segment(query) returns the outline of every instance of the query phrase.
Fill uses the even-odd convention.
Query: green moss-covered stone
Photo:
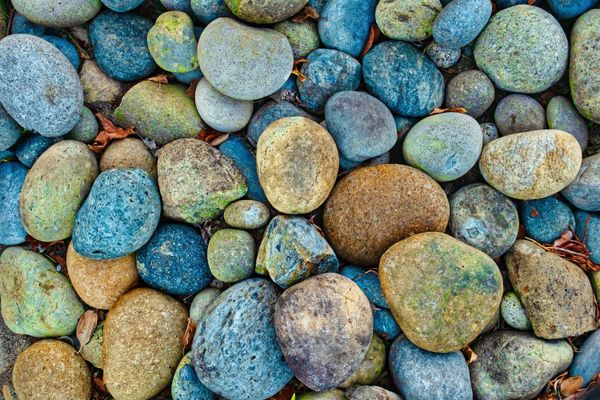
[[[8,247],[0,257],[0,292],[2,316],[6,324],[13,332],[38,337],[55,337],[72,334],[75,330],[79,319],[84,310],[73,288],[67,278],[56,270],[51,262],[42,255],[19,247]]]
[[[290,43],[295,58],[302,58],[306,56],[314,50],[320,47],[321,43],[318,31],[317,22],[310,20],[296,23],[288,20],[277,23],[272,28],[285,35]]]
[[[432,33],[433,22],[442,9],[442,5],[439,0],[389,0],[387,1],[380,1],[377,6],[375,16],[377,24],[383,34],[392,39],[410,42],[424,40],[430,37]]]
[[[199,67],[196,52],[196,40],[193,23],[192,19],[186,14],[180,11],[170,11],[160,15],[155,24],[150,30],[147,37],[148,48],[155,62],[163,69],[170,72],[181,73],[185,73],[194,70]]]
[[[386,349],[384,341],[376,335],[373,335],[367,352],[358,369],[354,373],[354,374],[339,386],[342,388],[347,388],[356,385],[369,385],[375,383],[385,369],[386,365]]]
[[[99,126],[95,116],[89,108],[84,106],[82,110],[82,114],[80,119],[73,129],[65,136],[69,139],[76,140],[87,144],[92,143],[98,134],[99,130]]]
[[[520,330],[531,330],[532,326],[527,316],[524,308],[518,296],[512,290],[505,293],[501,303],[501,313],[502,317],[507,324],[513,328]]]
[[[449,352],[461,349],[478,336],[497,312],[502,296],[502,279],[499,269],[493,260],[484,253],[461,242],[445,234],[436,232],[428,232],[412,236],[397,243],[388,249],[381,258],[379,270],[382,289],[396,320],[404,333],[414,344],[423,349],[434,352]]]
[[[224,0],[231,11],[239,18],[252,23],[261,24],[270,24],[287,19],[301,10],[309,0],[263,0],[259,1],[251,0]]]
[[[209,267],[211,272],[218,280],[229,283],[234,283],[249,278],[252,274],[254,269],[255,253],[255,243],[251,234],[243,230],[231,229],[221,229],[214,234],[211,238],[208,245],[207,255]]]
[[[183,85],[175,84],[161,84],[146,80],[139,83],[131,88],[123,97],[120,105],[115,111],[115,118],[118,124],[124,127],[134,126],[137,132],[143,136],[151,139],[161,146],[180,138],[195,137],[201,129],[205,127],[198,113],[193,99],[186,95],[186,89]]]

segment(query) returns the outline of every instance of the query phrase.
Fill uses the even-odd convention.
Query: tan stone
[[[120,82],[111,78],[102,71],[98,66],[95,61],[89,60],[85,60],[82,66],[79,74],[84,94],[84,99],[85,103],[106,102],[111,102],[117,98],[121,93],[122,87]]]
[[[116,168],[139,168],[143,169],[156,179],[157,174],[156,169],[156,160],[144,143],[138,139],[129,137],[124,139],[113,142],[108,146],[102,155],[99,165],[101,171]]]

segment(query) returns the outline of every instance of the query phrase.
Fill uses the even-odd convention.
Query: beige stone
[[[156,169],[156,160],[144,143],[138,139],[129,137],[124,139],[113,142],[108,146],[102,155],[99,165],[101,171],[116,168],[139,168],[143,169],[156,179],[157,174]]]

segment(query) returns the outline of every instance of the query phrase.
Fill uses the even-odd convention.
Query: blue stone
[[[306,63],[302,64],[301,73],[306,77],[305,81],[298,78],[297,83],[300,99],[304,108],[310,112],[322,114],[327,100],[334,94],[341,91],[358,89],[361,79],[361,65],[357,60],[345,53],[336,50],[324,49],[317,49],[309,54]]]
[[[72,237],[74,248],[80,255],[97,260],[102,259],[113,259],[123,257],[136,251],[140,248],[150,239],[156,228],[160,219],[161,211],[161,203],[157,185],[151,176],[144,170],[137,168],[126,169],[112,169],[102,172],[97,178],[85,202],[76,215]]]
[[[18,140],[20,138],[21,128],[0,104],[0,151],[6,150],[15,144]]]
[[[140,277],[148,286],[165,292],[172,295],[189,295],[194,294],[209,285],[213,278],[209,269],[206,254],[207,247],[201,235],[192,227],[184,224],[164,223],[159,226],[150,239],[136,254],[137,269]]]
[[[600,154],[596,154],[591,156],[584,158],[582,162],[581,167],[575,179],[571,184],[561,191],[561,194],[572,204],[579,209],[587,211],[600,211]]]
[[[147,46],[147,33],[153,27],[153,22],[141,16],[130,13],[116,13],[108,10],[102,12],[91,21],[89,28],[89,34],[97,64],[106,74],[115,79],[123,81],[132,81],[147,77],[155,70],[156,66]]]
[[[16,160],[16,156],[15,155],[12,151],[8,150],[3,150],[1,151],[0,152],[0,161],[7,161]]]
[[[582,14],[598,4],[598,0],[547,0],[548,5],[549,5],[552,12],[557,18],[562,19],[569,19],[574,18]]]
[[[600,217],[598,214],[594,214],[583,211],[579,211],[575,213],[576,227],[576,233],[579,239],[583,241],[589,251],[591,252],[590,259],[594,264],[600,264]]]
[[[211,22],[218,18],[223,17],[229,17],[234,16],[230,10],[227,6],[224,0],[191,0],[191,8],[193,12],[198,19],[202,24],[207,25]]]
[[[353,169],[361,165],[362,161],[356,161],[350,160],[347,158],[340,152],[339,157],[339,159],[340,163],[339,163],[341,171],[345,171]]]
[[[104,5],[110,9],[117,12],[126,12],[132,10],[137,7],[145,1],[143,0],[100,0]]]
[[[529,4],[529,0],[496,0],[495,2],[498,8],[498,9],[502,9],[510,7],[517,5],[522,5]],[[539,5],[541,2],[541,0],[536,0],[533,5]]]
[[[55,143],[61,140],[60,138],[50,138],[36,134],[32,134],[23,137],[17,144],[15,147],[15,154],[21,163],[30,168],[31,168],[42,153]]]
[[[341,269],[340,274],[352,280],[365,272],[365,270],[361,267],[353,265],[346,265]]]
[[[389,360],[390,371],[395,384],[404,398],[414,400],[444,399],[461,400],[471,400],[473,397],[468,366],[464,357],[460,352],[440,353],[434,353],[420,349],[403,336],[397,338],[390,349]]]
[[[587,338],[580,347],[580,351],[575,354],[574,358],[569,370],[569,376],[583,376],[583,382],[582,387],[586,387],[590,382],[594,376],[600,372],[600,330],[596,330]]]
[[[11,29],[11,34],[29,34],[39,36],[47,33],[47,28],[29,21],[26,17],[19,13],[15,12],[12,22]]]
[[[525,228],[527,235],[537,241],[545,243],[550,243],[559,238],[570,227],[575,229],[575,218],[571,210],[568,205],[554,197],[547,197],[541,199],[525,201],[521,204],[520,211],[521,220]]]
[[[245,179],[248,187],[247,197],[250,199],[262,202],[267,202],[267,200],[263,190],[259,182],[256,167],[256,159],[242,138],[231,134],[228,139],[219,146],[220,151],[231,159],[241,172]]]
[[[436,42],[441,45],[455,48],[459,48],[467,45],[475,39],[483,29],[487,23],[491,15],[492,7],[490,0],[454,0],[442,9],[434,21],[432,33]]]
[[[81,63],[81,60],[78,52],[74,45],[68,40],[62,37],[46,35],[39,36],[53,45],[63,53],[71,63],[75,69],[78,69]]]
[[[404,137],[407,132],[419,121],[419,119],[394,115],[394,118],[399,139],[400,138]]]
[[[280,102],[269,102],[262,106],[259,110],[255,112],[247,127],[247,135],[250,142],[255,146],[258,142],[260,136],[270,124],[282,118],[298,116],[308,117],[307,113],[289,102],[282,101]]]
[[[387,340],[393,340],[400,335],[401,331],[399,326],[395,320],[392,314],[389,310],[385,309],[376,309],[373,313],[373,326],[374,332],[383,338]]]
[[[371,303],[378,307],[381,307],[389,309],[389,305],[387,301],[383,295],[379,278],[377,274],[374,270],[369,270],[358,276],[352,280],[359,286]]]
[[[323,9],[326,2],[326,0],[309,0],[307,5],[314,8],[317,12],[319,14],[321,14]]]
[[[363,59],[363,77],[369,92],[386,104],[391,111],[402,116],[419,117],[429,115],[434,108],[441,107],[444,99],[444,78],[433,62],[419,50],[410,44],[398,41],[387,41],[379,44],[369,51]]]
[[[193,366],[193,353],[189,351],[182,359],[174,375],[171,386],[171,395],[173,400],[214,400],[217,396],[213,393],[201,383],[197,376]]]
[[[19,207],[20,195],[23,184],[28,171],[23,165],[18,162],[2,162],[0,165],[0,244],[8,246],[16,245],[24,242],[27,234],[21,222]]]
[[[278,392],[286,385],[293,375],[285,361],[277,340],[273,319],[273,310],[278,294],[274,285],[265,279],[251,278],[235,284],[220,295],[210,307],[197,329],[192,347],[194,354],[194,365],[199,379],[207,388],[225,398],[240,400],[266,399]]]
[[[176,11],[180,11],[185,13],[191,16],[193,12],[191,7],[190,0],[159,0],[162,4],[167,10]]]
[[[195,80],[199,81],[203,78],[203,74],[201,72],[199,68],[198,68],[191,71],[184,73],[173,73],[173,76],[174,74],[176,80],[184,84],[190,84]]]
[[[284,83],[280,89],[282,91],[287,91],[293,93],[291,94],[296,94],[298,91],[298,89],[295,75],[290,75],[290,76],[286,82]]]
[[[323,7],[318,24],[319,35],[323,44],[327,47],[342,51],[354,57],[358,57],[361,53],[369,36],[371,26],[375,20],[375,8],[377,4],[377,0],[328,0]]]

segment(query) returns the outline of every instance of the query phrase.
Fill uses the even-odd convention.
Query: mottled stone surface
[[[171,386],[171,395],[174,400],[214,400],[217,396],[203,385],[198,378],[194,369],[193,362],[193,352],[188,352],[181,360],[175,372]]]
[[[54,138],[46,137],[33,133],[35,134],[23,135],[14,147],[14,151],[17,158],[21,163],[29,168],[31,168],[40,156],[51,146],[61,140],[61,138]]]
[[[516,293],[509,291],[504,294],[501,304],[501,314],[504,321],[512,328],[520,330],[531,330],[532,328],[531,323],[528,318],[525,309]]]
[[[194,14],[200,21],[202,24],[207,25],[216,19],[222,17],[228,17],[233,15],[231,11],[228,7],[224,0],[191,0],[191,7]]]
[[[273,29],[285,35],[290,43],[295,59],[305,57],[314,50],[320,47],[321,43],[319,35],[316,21],[310,20],[299,22],[295,22],[287,20],[278,23],[273,26]]]
[[[14,333],[9,329],[2,318],[0,318],[0,385],[7,385],[14,391],[12,387],[12,375],[13,367],[18,355],[22,352],[34,342],[34,339],[28,336]]]
[[[16,245],[24,242],[27,234],[22,224],[19,208],[19,201],[22,189],[28,170],[21,164],[17,162],[5,162],[0,164],[0,244],[5,245]]]
[[[88,144],[92,143],[98,134],[99,132],[99,126],[95,116],[92,111],[88,108],[84,106],[82,109],[82,113],[80,119],[71,131],[67,134],[66,138],[76,140]]]
[[[513,94],[503,98],[498,104],[494,112],[494,120],[501,134],[506,135],[522,132],[526,132],[544,129],[546,126],[546,117],[544,108],[540,103],[530,96],[519,94]]]
[[[73,0],[56,3],[50,0],[13,0],[12,4],[17,11],[31,21],[38,24],[54,28],[61,28],[70,27],[82,24],[95,16],[100,11],[101,5],[100,0]]]
[[[429,38],[432,33],[433,22],[442,9],[442,5],[439,0],[392,0],[388,1],[380,1],[377,6],[375,16],[378,27],[385,36],[391,39],[407,41],[407,42],[424,40]]]
[[[284,20],[292,16],[301,10],[309,0],[266,0],[258,2],[250,0],[224,0],[231,11],[239,18],[245,21],[256,24],[270,24]]]
[[[474,118],[480,117],[492,104],[494,100],[495,92],[493,84],[487,76],[482,72],[478,70],[469,70],[461,73],[452,78],[449,82],[446,89],[445,102],[446,107],[451,108],[462,107],[467,110],[467,114]]]
[[[450,47],[459,48],[464,47],[476,39],[479,34],[487,24],[492,12],[492,5],[490,0],[455,0],[446,5],[435,19],[432,32],[434,38],[437,43]]]
[[[195,93],[195,103],[202,120],[213,129],[224,132],[234,132],[243,129],[249,122],[253,112],[253,102],[248,100],[240,100],[232,98],[219,92],[204,77],[198,84]]]
[[[92,335],[89,342],[81,348],[80,353],[85,360],[89,362],[95,367],[102,370],[103,364],[103,349],[104,325],[104,321],[100,321],[97,326]]]
[[[589,133],[586,120],[580,115],[574,107],[570,99],[562,96],[554,96],[548,103],[546,109],[546,116],[549,129],[556,129],[565,131],[575,136],[583,151],[586,149],[588,143]]]
[[[297,395],[297,400],[348,400],[343,390],[337,389],[330,390],[318,392],[310,392],[302,394]]]
[[[110,77],[100,69],[95,61],[89,60],[84,60],[79,75],[83,91],[84,99],[85,103],[107,102],[111,102],[119,96],[122,90],[122,87],[120,82]]]
[[[147,40],[149,51],[157,65],[166,71],[180,73],[184,73],[192,71],[199,67],[196,52],[196,40],[192,18],[182,11],[170,11],[160,15],[152,28],[148,31]]]
[[[198,325],[206,314],[210,306],[222,292],[222,290],[217,288],[209,287],[202,290],[195,295],[190,306],[190,318]]]
[[[555,197],[547,197],[541,199],[525,201],[521,203],[520,212],[522,223],[528,236],[537,241],[545,243],[551,243],[560,237],[566,230],[575,228],[575,218],[569,206]]]
[[[269,219],[269,210],[267,206],[260,202],[252,200],[239,200],[227,206],[224,212],[224,219],[227,224],[235,228],[244,229],[257,229],[265,225]]]
[[[358,57],[363,49],[368,38],[371,26],[375,20],[375,8],[377,4],[377,0],[327,0],[324,5],[319,20],[319,35],[325,47],[332,48],[343,52],[353,57]]]
[[[575,213],[576,227],[575,234],[583,241],[590,252],[590,260],[596,264],[600,264],[600,215],[590,213],[583,211],[578,211]]]
[[[102,154],[99,164],[100,171],[118,168],[139,168],[144,170],[153,177],[157,177],[156,164],[156,160],[150,151],[146,146],[143,141],[133,137],[129,137],[124,139],[113,141]]]
[[[0,104],[0,151],[6,150],[15,144],[18,140],[20,136],[21,132],[21,128]]]
[[[426,48],[426,53],[429,58],[435,63],[438,68],[449,68],[456,64],[459,60],[461,56],[461,48],[454,48],[443,46],[438,44],[433,40]]]
[[[255,241],[251,234],[245,231],[236,229],[219,229],[210,239],[207,254],[209,267],[212,274],[217,279],[223,282],[234,283],[249,278],[253,273],[255,264],[256,248]]]
[[[579,349],[580,351],[576,353],[572,364],[569,369],[569,376],[583,376],[583,387],[587,386],[596,374],[600,372],[600,331],[595,331],[583,342]]]
[[[129,11],[135,8],[144,2],[146,0],[100,0],[104,5],[114,11],[119,12],[124,12]]]
[[[259,181],[257,169],[256,157],[249,147],[245,140],[240,136],[230,134],[226,141],[219,145],[218,149],[226,156],[230,158],[240,171],[245,178],[248,189],[246,197],[250,199],[266,203],[267,199]]]
[[[367,385],[374,384],[385,370],[386,366],[386,349],[385,342],[378,336],[374,334],[372,337],[368,350],[363,359],[359,367],[346,381],[339,385],[342,388],[347,388],[356,385]]]
[[[578,208],[587,211],[600,211],[600,153],[583,159],[581,166],[575,178],[561,193],[569,202]]]

